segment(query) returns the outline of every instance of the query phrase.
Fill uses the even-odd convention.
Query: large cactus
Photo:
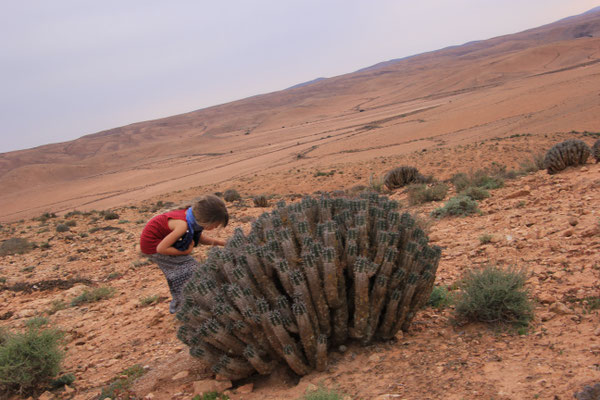
[[[586,143],[580,140],[574,139],[570,139],[553,146],[547,153],[544,160],[545,166],[549,174],[554,174],[570,166],[576,166],[585,164],[592,151]]]
[[[327,367],[327,348],[354,339],[366,344],[375,339],[391,339],[400,329],[407,330],[416,312],[427,300],[431,291],[441,253],[439,247],[430,247],[426,236],[409,214],[399,214],[397,203],[374,194],[355,199],[305,198],[300,202],[286,206],[281,203],[270,213],[263,214],[255,223],[247,236],[238,228],[225,248],[211,250],[205,262],[190,280],[184,291],[185,303],[177,316],[182,323],[177,336],[190,347],[190,353],[211,365],[214,372],[237,380],[256,372],[268,375],[278,363],[286,363],[297,375],[305,375],[314,369],[323,370]]]

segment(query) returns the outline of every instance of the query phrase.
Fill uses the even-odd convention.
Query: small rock
[[[153,400],[155,397],[156,396],[152,393],[148,393],[144,398],[144,400]]]
[[[348,349],[347,346],[343,345],[340,345],[339,348],[338,348],[341,353],[345,353]]]
[[[51,392],[47,391],[43,392],[38,398],[38,400],[50,400],[54,398],[53,394]]]
[[[185,370],[183,371],[181,371],[172,377],[172,380],[178,380],[183,379],[189,376],[189,371]]]
[[[310,382],[307,386],[306,390],[307,394],[309,392],[317,391],[318,389],[319,388],[315,385],[311,383]]]
[[[556,302],[556,299],[551,294],[547,293],[540,293],[542,294],[538,295],[538,301],[539,299],[540,303],[547,304],[552,304]]]
[[[540,317],[542,322],[545,322],[550,320],[554,318],[556,314],[555,314],[551,312],[542,313]]]
[[[571,237],[574,233],[574,230],[572,229],[567,229],[567,230],[563,232],[563,236],[567,237]]]
[[[580,170],[580,172],[587,172],[589,169],[586,167],[582,167]]]
[[[578,219],[574,217],[570,217],[568,221],[569,224],[574,227],[575,226],[579,223]]]
[[[209,379],[205,379],[207,380],[202,380],[193,382],[193,387],[194,395],[201,395],[208,392],[218,392],[220,393],[227,389],[232,388],[232,383],[230,380],[224,381],[220,381]]]
[[[556,313],[554,314],[565,315],[572,314],[573,312],[564,304],[560,302],[556,302],[551,305],[549,309],[550,311]]]
[[[520,197],[528,196],[530,193],[530,191],[528,190],[521,190],[514,192],[504,197],[504,199],[512,199]]]
[[[75,392],[75,389],[74,389],[67,385],[65,385],[64,388],[64,393],[69,394],[71,394]]]
[[[241,386],[236,389],[236,392],[239,394],[248,394],[252,392],[253,390],[253,383],[248,383],[248,384]]]
[[[600,327],[599,327],[594,331],[594,335],[596,336],[600,336]]]
[[[371,355],[368,359],[368,361],[373,362],[378,362],[380,360],[380,356],[376,354]]]

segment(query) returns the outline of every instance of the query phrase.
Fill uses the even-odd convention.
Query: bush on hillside
[[[448,186],[443,183],[439,183],[429,187],[424,184],[415,184],[411,185],[407,188],[408,196],[408,200],[410,205],[416,205],[428,202],[436,201],[440,201],[444,199],[448,191]]]
[[[237,190],[233,189],[228,189],[223,193],[223,197],[225,201],[230,202],[232,202],[241,200],[241,197]]]
[[[596,163],[600,162],[600,139],[596,141],[592,147],[592,154],[596,161]]]
[[[42,329],[31,328],[22,333],[5,333],[0,343],[0,385],[5,391],[20,394],[29,393],[34,389],[46,387],[55,376],[60,372],[61,364],[64,354],[60,348],[61,340],[63,336],[61,332],[53,329]]]
[[[421,174],[419,172],[416,167],[406,166],[402,166],[391,170],[386,173],[383,179],[385,185],[389,190],[393,190],[414,183],[426,183],[428,179]]]
[[[34,247],[33,243],[29,242],[27,239],[16,237],[3,241],[0,245],[0,256],[12,255],[17,254],[23,254],[31,251]]]
[[[456,307],[456,314],[459,320],[470,321],[476,321],[488,323],[505,323],[520,326],[527,326],[532,317],[532,305],[528,297],[528,293],[524,286],[526,278],[524,271],[512,269],[504,269],[494,266],[487,266],[482,269],[468,272],[461,285],[462,293],[458,300]]]
[[[476,201],[466,196],[456,196],[447,201],[444,206],[436,209],[430,214],[434,217],[459,216],[465,216],[480,212]]]
[[[473,200],[482,200],[490,197],[490,196],[489,192],[485,189],[479,187],[469,186],[458,195],[463,196],[464,196],[468,197]]]

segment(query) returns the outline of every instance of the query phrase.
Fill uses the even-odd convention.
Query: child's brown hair
[[[227,226],[229,220],[229,216],[227,208],[223,200],[215,195],[204,195],[194,200],[192,206],[192,211],[198,224],[207,224],[218,223],[224,227]]]

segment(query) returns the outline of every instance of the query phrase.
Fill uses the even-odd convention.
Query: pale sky
[[[521,31],[581,13],[600,5],[598,0],[255,0],[218,1],[192,0],[51,0],[0,0],[0,153],[74,139],[84,135],[140,121],[161,118],[284,88],[319,77],[330,77],[347,73],[387,60]]]

